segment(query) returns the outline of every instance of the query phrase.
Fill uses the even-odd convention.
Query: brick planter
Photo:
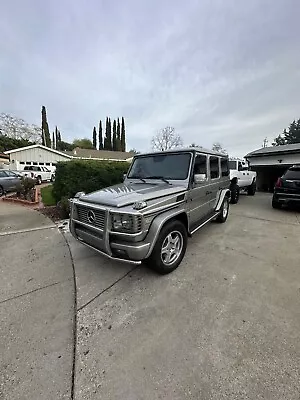
[[[34,190],[34,196],[35,200],[34,201],[30,201],[22,199],[16,197],[12,197],[15,195],[11,195],[3,197],[2,196],[2,201],[24,205],[35,206],[39,204],[40,196],[40,190],[36,188]]]

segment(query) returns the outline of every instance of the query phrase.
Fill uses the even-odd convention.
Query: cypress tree
[[[98,140],[99,142],[99,150],[103,150],[103,141],[102,126],[102,122],[100,119],[99,126],[99,136]]]
[[[104,150],[108,150],[108,117],[106,117],[105,131],[104,144]]]
[[[125,128],[125,124],[124,117],[122,117],[121,126],[121,151],[124,152],[126,151],[126,145]]]
[[[97,136],[96,127],[94,127],[93,130],[93,146],[96,150],[97,148]]]
[[[55,149],[58,150],[60,149],[60,143],[59,132],[57,126],[55,128]]]
[[[42,141],[43,145],[47,146],[47,147],[51,148],[51,140],[48,123],[47,120],[46,110],[45,106],[42,106]]]
[[[112,133],[111,120],[109,117],[108,122],[108,150],[112,150]]]
[[[118,117],[117,124],[117,132],[116,137],[117,135],[116,146],[116,150],[118,151],[122,151],[121,144],[121,140],[120,123],[119,119]]]
[[[114,120],[113,123],[113,144],[112,148],[114,152],[115,151],[117,150],[117,135],[116,120]]]
[[[55,135],[54,130],[52,133],[52,149],[55,149],[56,148]]]

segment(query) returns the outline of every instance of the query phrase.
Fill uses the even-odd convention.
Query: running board
[[[219,215],[219,212],[218,212],[213,215],[207,220],[201,224],[196,228],[190,232],[190,235],[192,235],[201,228],[209,222],[215,218]]]

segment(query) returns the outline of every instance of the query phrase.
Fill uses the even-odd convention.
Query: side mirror
[[[198,184],[206,182],[207,178],[206,179],[206,174],[195,174],[194,177],[194,183]]]

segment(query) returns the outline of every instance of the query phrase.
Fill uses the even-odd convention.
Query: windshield
[[[129,173],[128,178],[143,178],[145,179],[150,178],[157,179],[161,178],[173,180],[182,180],[187,179],[188,175],[191,156],[191,153],[182,153],[180,154],[166,154],[146,156],[139,157],[135,159],[133,163]]]
[[[235,170],[236,168],[236,161],[229,161],[229,169]]]
[[[288,180],[300,180],[300,168],[293,168],[295,169],[290,169],[285,173],[284,178]]]

